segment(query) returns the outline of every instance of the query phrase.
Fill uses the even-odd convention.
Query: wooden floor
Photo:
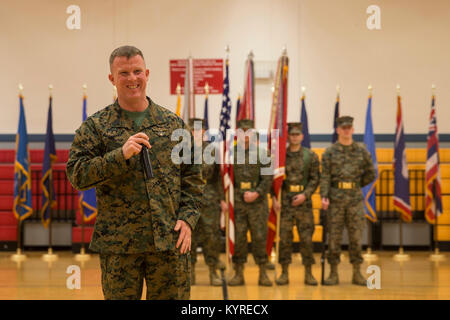
[[[377,290],[351,285],[351,266],[346,258],[339,266],[340,285],[332,287],[310,287],[303,284],[304,271],[298,253],[293,256],[294,261],[290,268],[290,282],[288,286],[261,287],[257,285],[258,270],[251,256],[245,268],[246,287],[229,287],[229,299],[247,299],[252,300],[265,299],[269,300],[276,299],[313,300],[332,299],[450,299],[450,254],[446,253],[447,259],[439,263],[428,261],[429,252],[409,252],[411,256],[411,261],[400,263],[392,260],[393,252],[377,252],[379,259],[371,264],[379,266],[381,271],[381,289]],[[0,256],[0,299],[103,299],[100,278],[99,260],[97,255],[93,255],[90,261],[83,263],[75,261],[74,256],[71,252],[57,252],[59,259],[50,264],[41,260],[42,252],[26,252],[28,259],[19,264],[10,260],[11,253],[2,252]],[[191,288],[191,299],[222,299],[222,288],[209,286],[208,270],[200,254],[197,266],[197,284]],[[70,265],[78,265],[81,269],[81,289],[67,289],[66,282],[69,275],[65,272]],[[320,265],[316,264],[313,268],[313,274],[319,281],[320,275]],[[365,271],[369,264],[364,263],[362,267],[363,274],[368,277]],[[273,279],[274,272],[269,270],[269,276]],[[321,261],[317,253],[316,262]],[[329,269],[327,264],[327,275]]]

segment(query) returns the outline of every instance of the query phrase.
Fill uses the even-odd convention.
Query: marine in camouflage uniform
[[[200,209],[201,214],[195,230],[192,234],[191,257],[191,269],[192,273],[191,280],[191,285],[195,284],[195,265],[197,261],[197,255],[196,250],[199,245],[201,245],[205,261],[209,268],[210,284],[214,286],[222,286],[222,281],[218,276],[216,270],[221,263],[219,259],[220,251],[220,225],[221,201],[225,201],[224,191],[220,171],[220,164],[216,161],[209,165],[202,156],[202,177],[205,183],[202,208]],[[196,134],[199,134],[199,140],[198,144],[202,144],[202,154],[208,146],[211,146],[209,142],[201,141],[204,134],[205,126],[203,119],[190,118],[189,121],[189,126],[193,132],[194,128],[194,122],[201,124],[201,129],[198,133],[194,133],[194,140],[196,144]],[[210,155],[215,158],[214,150]]]
[[[277,285],[284,285],[289,283],[288,272],[288,268],[292,260],[293,225],[296,224],[300,239],[300,252],[302,256],[302,261],[305,268],[305,284],[310,285],[317,285],[317,282],[313,276],[311,271],[311,267],[315,262],[313,255],[313,247],[312,236],[314,232],[314,220],[311,197],[318,186],[320,177],[318,156],[311,150],[300,145],[303,139],[301,123],[288,123],[288,132],[290,145],[286,152],[285,171],[286,177],[283,183],[281,194],[282,199],[281,204],[279,258],[279,262],[282,266],[282,273],[276,281]],[[305,200],[296,200],[301,196]],[[274,204],[279,202],[274,198]]]
[[[234,163],[233,167],[234,183],[234,206],[235,228],[235,241],[234,254],[232,258],[235,270],[235,275],[229,282],[229,286],[245,285],[243,273],[244,265],[247,261],[248,249],[247,233],[250,229],[252,251],[255,262],[259,267],[259,285],[266,286],[271,286],[272,284],[266,273],[266,265],[268,261],[268,256],[266,251],[268,212],[267,195],[270,191],[273,176],[262,174],[261,169],[270,167],[270,163],[263,165],[260,160],[258,152],[260,147],[250,146],[251,143],[255,143],[254,139],[245,138],[247,142],[241,141],[238,135],[238,140],[237,145],[234,150]],[[244,130],[254,129],[254,120],[243,119],[238,122],[237,127]],[[257,192],[257,198],[250,202],[246,202],[243,198],[253,193]],[[258,160],[253,165],[250,161],[251,159]],[[240,159],[239,154],[245,155],[245,159]],[[256,132],[251,133],[256,137]],[[260,151],[267,154],[265,150]]]
[[[361,253],[362,232],[364,227],[365,215],[363,197],[361,188],[372,182],[375,178],[375,171],[370,154],[363,146],[356,143],[352,140],[353,126],[353,117],[344,116],[337,119],[339,139],[336,143],[326,149],[322,157],[322,171],[320,185],[320,192],[324,209],[329,205],[327,215],[327,221],[329,234],[328,253],[328,261],[331,266],[330,276],[325,281],[325,285],[335,285],[339,283],[337,267],[340,261],[342,234],[345,225],[347,227],[349,238],[349,251],[350,261],[353,265],[353,276],[352,283],[365,286],[366,281],[359,271],[363,260]]]
[[[143,96],[148,105],[143,112],[136,113],[127,111],[119,105],[121,90],[118,99],[112,104],[90,116],[77,130],[70,151],[67,167],[67,175],[74,188],[81,190],[96,188],[98,213],[90,245],[91,250],[99,252],[102,275],[102,286],[105,299],[141,299],[144,278],[147,286],[147,299],[190,299],[190,255],[176,248],[180,233],[174,230],[175,226],[187,224],[193,230],[200,215],[201,197],[203,190],[203,181],[201,177],[201,166],[187,163],[176,164],[171,159],[172,148],[180,142],[171,140],[171,135],[174,130],[187,128],[182,120],[175,114],[153,102],[150,98]],[[148,136],[151,147],[149,151],[150,159],[153,170],[153,177],[144,177],[141,153],[136,154],[126,160],[123,148],[138,131]],[[139,66],[132,70],[134,81],[139,81]],[[126,61],[136,61],[136,51],[132,50]],[[134,91],[144,87],[146,83],[134,87]]]

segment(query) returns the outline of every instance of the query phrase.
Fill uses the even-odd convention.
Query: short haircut
[[[110,67],[112,66],[113,62],[116,57],[127,57],[127,59],[129,59],[137,55],[140,55],[144,61],[146,61],[145,60],[141,51],[137,48],[133,46],[123,46],[116,48],[111,54],[109,60]]]

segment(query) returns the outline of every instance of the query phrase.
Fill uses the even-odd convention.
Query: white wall
[[[0,80],[1,103],[0,134],[16,133],[18,118],[17,84],[23,83],[28,129],[29,133],[44,133],[48,106],[48,83],[54,85],[54,133],[73,133],[81,121],[82,83],[88,84],[88,110],[90,114],[112,102],[112,88],[107,78],[109,53],[122,44],[133,44],[143,51],[150,73],[149,95],[157,102],[175,111],[176,97],[169,94],[169,59],[184,58],[190,54],[195,58],[224,58],[224,45],[229,44],[231,49],[230,58],[231,100],[235,103],[238,93],[242,91],[244,76],[244,62],[250,49],[254,51],[255,60],[277,60],[285,44],[290,58],[288,120],[298,122],[300,115],[300,86],[307,86],[307,104],[311,133],[331,133],[336,83],[341,85],[342,113],[354,115],[356,132],[363,132],[367,98],[367,86],[370,82],[374,88],[373,115],[375,133],[393,133],[395,126],[395,87],[398,82],[401,88],[406,133],[427,133],[432,82],[437,85],[438,126],[441,133],[450,133],[450,126],[443,122],[450,117],[450,61],[448,57],[450,46],[450,0],[245,0],[152,0],[94,0],[59,0],[11,1],[0,0],[0,29],[2,73]],[[256,123],[258,128],[268,128],[271,99],[270,82],[256,82]],[[66,7],[74,3],[81,7],[81,30],[70,31],[66,27]],[[366,26],[367,17],[366,8],[373,3],[381,7],[381,30],[369,31]],[[210,96],[210,126],[218,126],[221,96]],[[197,116],[203,117],[203,95],[196,98]]]

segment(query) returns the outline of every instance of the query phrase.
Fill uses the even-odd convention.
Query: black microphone
[[[148,148],[144,145],[142,145],[142,152],[141,150],[143,164],[144,172],[146,179],[153,178],[153,173],[152,166],[150,160]]]

